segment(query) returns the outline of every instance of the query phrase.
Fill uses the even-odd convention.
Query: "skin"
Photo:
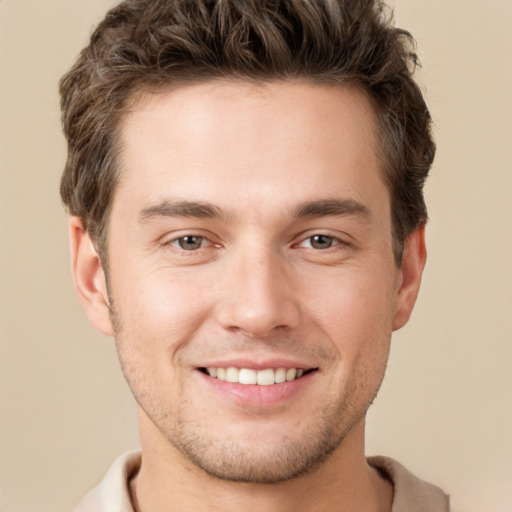
[[[114,196],[108,233],[109,287],[100,259],[79,218],[70,219],[73,272],[77,290],[92,325],[115,338],[123,371],[137,402],[143,460],[139,474],[130,482],[135,509],[145,512],[175,510],[259,510],[391,510],[392,486],[367,465],[364,454],[364,423],[366,412],[382,381],[389,352],[391,333],[408,322],[418,291],[426,256],[423,227],[412,233],[406,242],[402,266],[397,269],[393,256],[389,194],[382,177],[375,115],[366,96],[357,89],[290,82],[261,84],[215,81],[141,97],[120,128],[122,144],[122,175]],[[314,369],[291,395],[273,402],[264,397],[240,404],[231,388],[221,394],[197,368],[237,361],[263,366],[277,358]],[[192,240],[193,250],[179,247]]]

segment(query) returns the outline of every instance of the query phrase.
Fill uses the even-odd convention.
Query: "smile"
[[[270,368],[258,370],[247,368],[225,367],[210,367],[208,368],[202,368],[201,371],[213,378],[230,383],[237,383],[247,385],[251,385],[268,386],[293,381],[298,379],[316,369],[311,369],[307,370],[294,368],[278,368],[276,369]]]

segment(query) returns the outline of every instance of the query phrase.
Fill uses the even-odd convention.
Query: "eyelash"
[[[171,246],[185,253],[193,253],[205,248],[215,246],[220,247],[220,244],[216,244],[207,237],[202,235],[189,234],[174,238],[165,244],[166,245]],[[340,246],[350,246],[349,243],[337,237],[322,233],[316,233],[302,239],[299,243],[293,245],[293,247],[300,247],[317,250],[322,252]],[[182,243],[187,239],[194,239],[199,240],[199,246],[186,249]],[[330,244],[326,247],[314,247],[313,239],[323,239]],[[305,247],[304,244],[309,241],[310,242],[309,246]]]
[[[307,248],[314,249],[321,251],[326,251],[334,247],[343,246],[347,246],[350,244],[345,241],[337,237],[323,233],[315,233],[303,239],[300,243],[296,244],[297,247],[304,247],[304,243],[308,241],[311,243]],[[326,239],[331,243],[326,247],[321,248],[319,247],[314,247],[312,242],[316,238]]]
[[[200,249],[205,249],[205,242],[208,246],[212,246],[219,245],[214,243],[209,239],[206,236],[193,234],[187,234],[182,236],[174,238],[165,244],[171,246],[172,246],[181,251],[189,253],[195,252]],[[181,242],[188,238],[193,239],[200,239],[200,246],[195,248],[186,248],[182,246]]]

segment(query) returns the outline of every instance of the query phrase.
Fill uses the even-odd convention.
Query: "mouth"
[[[283,407],[286,403],[291,404],[310,389],[314,389],[316,377],[320,372],[320,367],[310,366],[299,361],[293,361],[288,358],[270,358],[265,361],[246,358],[239,358],[237,360],[209,362],[203,366],[195,366],[196,374],[213,394],[211,399],[216,400],[220,398],[219,405],[233,403],[238,407],[243,407],[244,411],[253,410],[259,413],[275,411],[275,407]]]
[[[295,381],[300,379],[311,373],[318,371],[318,368],[311,368],[307,369],[301,368],[286,368],[282,367],[276,368],[267,368],[258,370],[249,368],[225,367],[203,367],[198,368],[200,372],[212,378],[225,382],[246,385],[269,386]]]

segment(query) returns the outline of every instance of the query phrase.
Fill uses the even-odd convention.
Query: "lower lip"
[[[209,387],[215,392],[231,400],[235,403],[242,406],[260,408],[273,406],[281,404],[291,399],[301,392],[310,382],[317,372],[315,371],[305,374],[301,378],[291,381],[278,384],[268,385],[248,385],[223,381],[209,376],[198,370],[196,372]]]

